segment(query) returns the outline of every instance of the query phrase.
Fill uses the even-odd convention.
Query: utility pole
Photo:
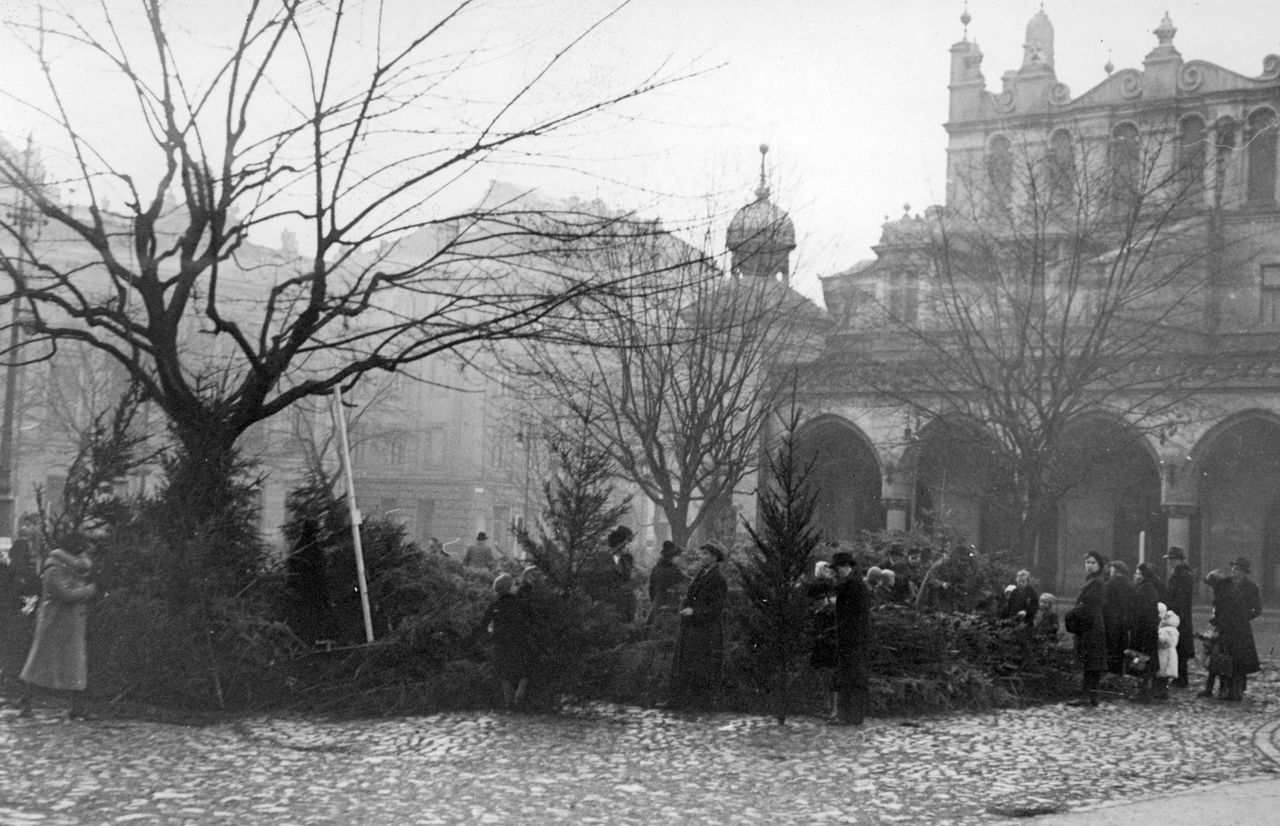
[[[14,281],[5,375],[3,407],[0,420],[0,545],[10,546],[15,535],[14,458],[15,454],[14,441],[19,365],[18,355],[21,322],[19,297],[23,272],[23,263],[30,240],[28,232],[38,221],[26,192],[16,186],[13,207],[7,214],[16,237],[18,248],[12,258],[16,274]],[[33,139],[29,136],[22,154],[22,182],[30,184],[36,183],[37,171],[34,161]]]

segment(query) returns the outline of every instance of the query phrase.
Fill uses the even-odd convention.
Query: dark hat
[[[668,559],[677,556],[683,553],[683,549],[670,540],[665,540],[662,545],[660,552],[660,557]]]
[[[837,552],[832,555],[830,564],[833,568],[843,566],[854,567],[855,564],[853,555],[848,552]]]
[[[633,531],[625,526],[617,526],[608,534],[607,543],[610,548],[616,548],[625,544],[631,540],[634,535]]]
[[[888,549],[888,554],[892,556],[896,556],[905,554],[905,550],[903,546],[895,543],[890,545]]]
[[[1181,560],[1185,560],[1186,556],[1184,550],[1177,546],[1172,546],[1164,556],[1165,559]]]
[[[704,543],[700,546],[700,550],[708,551],[712,553],[716,556],[718,561],[723,561],[728,555],[727,549],[721,544],[715,541],[709,541]]]
[[[484,541],[488,539],[487,533],[482,531],[478,533],[477,532],[476,541]]]
[[[1241,557],[1235,560],[1231,563],[1231,567],[1239,568],[1247,574],[1251,571],[1250,561],[1247,558]]]

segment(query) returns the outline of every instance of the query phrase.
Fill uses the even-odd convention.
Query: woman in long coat
[[[1159,607],[1163,600],[1163,585],[1152,565],[1145,563],[1139,565],[1132,599],[1131,630],[1132,649],[1149,656],[1147,673],[1141,675],[1139,700],[1148,699],[1153,689],[1157,699],[1168,696],[1161,690],[1163,683],[1153,683],[1159,660],[1159,628],[1161,620]]]
[[[1122,675],[1125,660],[1124,651],[1132,646],[1131,637],[1134,589],[1128,566],[1118,560],[1109,564],[1110,574],[1104,579],[1104,593],[1103,610],[1106,629],[1105,640],[1107,669],[1111,674]]]
[[[686,590],[680,611],[680,628],[672,668],[671,691],[671,705],[677,708],[706,705],[713,701],[721,679],[724,650],[723,615],[727,594],[727,583],[720,568],[728,552],[718,543],[708,542],[699,548],[704,554],[704,563]]]
[[[1098,706],[1098,688],[1102,674],[1107,668],[1108,663],[1104,611],[1104,587],[1102,573],[1107,558],[1096,552],[1090,552],[1085,558],[1086,581],[1072,611],[1079,616],[1084,628],[1074,632],[1076,656],[1083,673],[1083,689],[1085,696],[1072,704]]]
[[[1170,548],[1165,558],[1172,567],[1168,580],[1168,609],[1179,616],[1179,637],[1177,646],[1178,676],[1172,684],[1177,687],[1184,688],[1189,686],[1188,671],[1188,663],[1195,655],[1193,618],[1192,614],[1195,584],[1190,568],[1185,561],[1185,553],[1182,548],[1175,546]]]
[[[87,579],[92,566],[87,552],[73,553],[60,548],[50,551],[42,573],[42,592],[33,641],[20,678],[26,684],[20,705],[23,716],[30,715],[33,687],[67,693],[72,697],[70,716],[74,719],[84,719],[83,694],[87,686],[86,627],[87,602],[96,595],[97,587]]]

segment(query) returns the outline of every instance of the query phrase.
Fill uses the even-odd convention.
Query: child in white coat
[[[1154,686],[1154,695],[1156,699],[1168,699],[1168,684],[1171,679],[1178,679],[1178,658],[1176,649],[1179,637],[1180,618],[1163,603],[1158,603],[1158,612],[1160,619],[1158,630],[1158,654],[1159,666],[1155,676]]]

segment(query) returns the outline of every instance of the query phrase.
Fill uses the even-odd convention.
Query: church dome
[[[789,275],[789,254],[796,247],[794,224],[786,212],[770,202],[764,171],[764,156],[768,148],[762,144],[761,149],[762,158],[761,181],[754,201],[739,209],[731,221],[727,232],[726,245],[731,255],[731,272],[736,275],[745,275],[772,278]]]

